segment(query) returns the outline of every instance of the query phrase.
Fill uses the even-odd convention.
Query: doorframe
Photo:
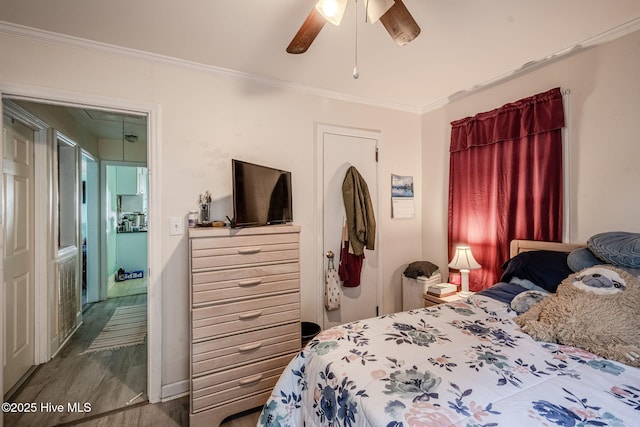
[[[64,91],[50,88],[36,87],[12,83],[0,82],[0,99],[19,99],[32,102],[48,103],[76,108],[87,108],[109,110],[118,113],[131,113],[147,115],[147,154],[149,211],[148,218],[148,281],[147,310],[148,328],[147,351],[147,393],[150,403],[161,402],[162,374],[162,248],[161,206],[160,164],[161,109],[159,104],[134,102],[129,100],[109,98],[91,94]],[[36,167],[41,166],[38,157],[45,163],[44,149],[36,151]],[[43,331],[38,336],[36,346],[42,345],[42,335],[46,336],[48,328],[36,328]],[[40,231],[49,225],[36,221],[36,232]],[[35,279],[42,283],[49,283],[45,276]],[[36,182],[37,189],[49,183]],[[0,114],[0,123],[4,120]],[[0,350],[4,352],[3,343]],[[46,242],[39,244],[50,244]]]
[[[315,132],[316,160],[316,248],[316,255],[315,259],[317,291],[316,317],[318,323],[324,326],[324,277],[325,265],[324,242],[324,225],[323,221],[324,203],[323,175],[324,167],[323,155],[324,149],[324,134],[334,134],[374,140],[378,151],[382,148],[382,131],[346,127],[326,124],[314,122]],[[383,276],[382,258],[382,243],[380,228],[376,226],[376,240],[378,249],[376,250],[377,260],[376,279],[377,285],[376,294],[376,303],[379,308],[383,308],[383,291],[382,280]],[[377,202],[376,211],[377,217],[379,217],[380,195],[380,163],[376,160],[376,198]],[[375,221],[380,224],[380,220]]]
[[[52,215],[51,240],[53,244],[51,258],[56,266],[61,260],[74,254],[77,260],[74,271],[75,275],[76,290],[81,290],[76,297],[77,309],[75,315],[75,325],[72,331],[66,336],[62,336],[58,333],[50,342],[46,362],[56,356],[59,352],[73,336],[82,323],[81,266],[81,234],[80,169],[80,147],[78,143],[56,128],[50,127],[50,142],[52,150],[52,160],[50,164],[55,172],[49,175],[49,181],[43,184],[50,183],[52,197],[48,206]],[[67,158],[72,161],[74,167],[73,178],[69,181],[73,182],[73,194],[63,194],[62,180],[66,177],[61,173],[62,157],[62,147],[65,153],[69,150],[73,154]],[[35,325],[37,329],[44,324],[49,332],[51,323],[55,317],[59,328],[61,320],[53,302],[58,299],[51,293],[60,292],[60,288],[46,285],[49,290],[49,297],[47,307],[48,313],[47,322]],[[68,204],[72,206],[74,223],[62,226],[61,209]],[[68,239],[69,230],[73,230],[72,245]],[[50,283],[56,283],[59,278],[55,274]],[[50,273],[54,274],[56,269],[52,268]],[[65,241],[62,247],[60,246],[61,240]]]
[[[100,249],[101,245],[100,226],[101,199],[99,182],[100,182],[99,160],[86,150],[81,148],[81,162],[86,158],[87,170],[87,186],[85,195],[86,199],[87,211],[86,219],[81,217],[81,224],[84,219],[87,225],[87,263],[86,267],[87,283],[87,302],[92,303],[100,300],[100,288],[101,284],[100,277]],[[95,283],[97,288],[89,289],[89,283]],[[80,187],[81,197],[83,189]],[[95,190],[95,195],[91,190]],[[89,257],[90,252],[93,256]]]

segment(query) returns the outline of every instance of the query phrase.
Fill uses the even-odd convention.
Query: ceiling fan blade
[[[300,54],[306,52],[327,21],[314,7],[309,14],[286,49],[287,52],[291,54]]]
[[[417,37],[422,32],[420,28],[402,1],[403,0],[395,0],[395,3],[380,19],[385,28],[395,42],[399,46],[403,46],[407,44]]]

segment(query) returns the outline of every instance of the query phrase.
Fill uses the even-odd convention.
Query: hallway
[[[72,339],[51,361],[38,367],[32,375],[8,401],[12,402],[35,403],[36,412],[23,414],[11,413],[4,413],[5,426],[18,426],[22,427],[39,426],[53,426],[121,408],[147,400],[147,343],[114,350],[109,350],[81,355],[100,332],[117,307],[146,304],[148,295],[142,294],[109,299],[92,305],[83,314],[84,321]],[[47,411],[43,404],[62,405],[63,411]]]
[[[146,277],[145,278],[126,280],[127,281],[116,282],[110,283],[108,291],[108,299],[119,297],[135,295],[146,294],[147,292],[148,281]]]

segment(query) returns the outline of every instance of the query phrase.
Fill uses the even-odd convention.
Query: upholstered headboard
[[[510,246],[510,257],[514,257],[520,253],[533,250],[548,250],[562,252],[570,252],[574,249],[584,247],[584,244],[578,244],[553,242],[526,240],[512,240]]]

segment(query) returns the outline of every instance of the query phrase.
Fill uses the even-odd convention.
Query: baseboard
[[[181,381],[169,384],[163,385],[161,389],[161,401],[163,402],[171,400],[182,397],[189,394],[189,382],[190,381],[186,380]]]

